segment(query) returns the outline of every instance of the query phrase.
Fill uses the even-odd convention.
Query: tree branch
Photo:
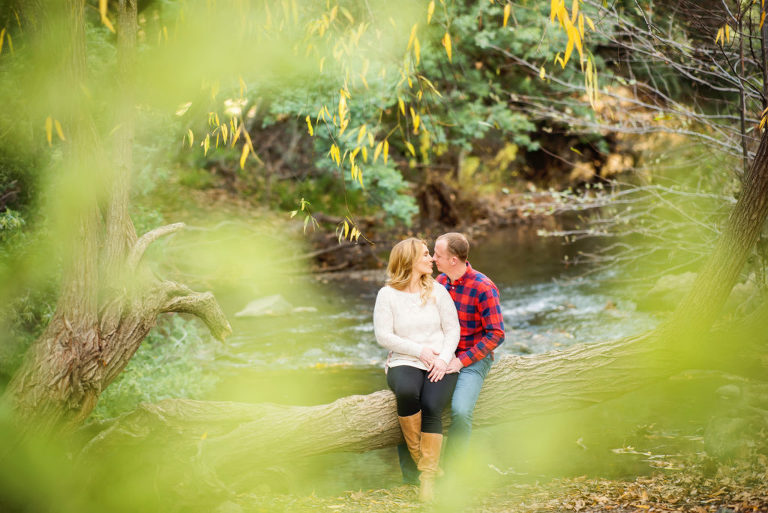
[[[157,228],[146,233],[137,241],[130,253],[127,260],[128,269],[135,270],[144,254],[148,248],[153,242],[162,237],[176,232],[185,227],[185,223],[175,223],[173,224]]]
[[[206,324],[214,337],[222,342],[232,331],[230,324],[213,294],[209,292],[202,293],[194,291],[183,285],[173,282],[163,282],[162,287],[162,294],[165,299],[159,308],[158,313],[176,312],[196,315]]]

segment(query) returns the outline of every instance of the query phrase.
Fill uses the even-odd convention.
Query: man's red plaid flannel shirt
[[[500,306],[498,289],[492,281],[481,273],[474,270],[467,261],[466,272],[459,278],[452,282],[445,274],[440,274],[436,280],[447,289],[455,303],[461,328],[461,337],[456,351],[456,355],[465,367],[483,358],[489,354],[504,341],[504,325]]]

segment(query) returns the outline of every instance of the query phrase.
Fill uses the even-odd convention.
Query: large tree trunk
[[[198,315],[217,338],[222,339],[232,330],[211,293],[197,293],[180,284],[159,281],[141,265],[142,256],[152,242],[183,227],[179,224],[158,228],[137,239],[128,211],[133,131],[130,72],[135,50],[136,0],[120,0],[118,19],[118,46],[123,94],[116,108],[124,123],[117,135],[113,166],[105,156],[88,105],[81,92],[86,82],[84,0],[69,0],[67,5],[70,40],[68,61],[70,80],[68,90],[78,92],[77,100],[70,104],[72,136],[66,151],[69,176],[78,192],[65,207],[76,228],[71,246],[65,250],[67,263],[55,314],[45,332],[30,348],[21,367],[7,387],[3,398],[11,403],[19,420],[32,428],[45,430],[60,426],[73,429],[90,414],[102,391],[124,368],[162,312],[182,312]]]

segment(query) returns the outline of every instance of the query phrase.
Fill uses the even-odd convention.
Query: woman
[[[386,368],[388,385],[396,395],[398,419],[408,448],[421,473],[420,500],[432,501],[435,477],[437,473],[442,443],[442,412],[449,402],[459,374],[445,374],[446,369],[453,356],[459,341],[460,327],[454,302],[444,287],[436,286],[431,274],[433,260],[425,243],[418,239],[410,238],[396,244],[391,251],[387,270],[388,278],[386,285],[378,293],[374,310],[374,329],[378,343],[391,351]]]

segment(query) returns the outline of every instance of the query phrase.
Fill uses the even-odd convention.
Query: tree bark
[[[361,452],[388,447],[401,441],[394,396],[389,390],[366,395],[344,397],[329,404],[308,407],[197,401],[179,399],[141,405],[138,409],[115,420],[90,439],[82,451],[82,458],[100,457],[121,449],[150,455],[164,467],[182,466],[197,479],[210,479],[237,488],[239,483],[246,485],[267,468],[289,460],[338,451]],[[613,342],[577,345],[564,350],[533,356],[505,356],[498,359],[484,385],[475,410],[474,424],[478,427],[585,408],[621,396],[679,373],[689,364],[670,351],[668,342],[650,333]],[[444,427],[451,423],[446,411]]]
[[[668,333],[672,340],[685,340],[695,343],[696,338],[707,332],[718,315],[739,277],[740,272],[751,253],[759,237],[768,212],[768,131],[764,131],[755,158],[745,179],[741,194],[724,227],[713,252],[703,267],[699,272],[691,290],[679,305],[671,319],[662,329]]]
[[[118,47],[121,93],[117,108],[123,123],[117,134],[113,158],[117,164],[111,165],[100,149],[102,144],[82,91],[86,82],[85,0],[68,0],[69,58],[70,89],[79,95],[70,107],[72,132],[70,146],[66,148],[70,179],[78,186],[77,196],[67,207],[77,227],[68,255],[56,310],[43,335],[30,347],[21,366],[5,390],[4,399],[12,405],[18,421],[33,430],[73,429],[89,415],[102,392],[125,367],[161,313],[182,312],[199,316],[217,338],[224,339],[232,330],[212,294],[195,292],[181,284],[159,281],[141,265],[142,256],[152,242],[183,227],[181,223],[156,229],[138,239],[128,211],[133,135],[133,106],[130,82],[135,49],[136,0],[120,0],[118,16]],[[106,198],[105,208],[100,208],[101,198]],[[110,178],[106,182],[98,177],[105,174]]]

